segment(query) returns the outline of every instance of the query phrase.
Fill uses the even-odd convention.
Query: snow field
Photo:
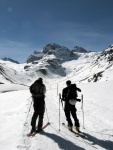
[[[113,120],[112,116],[113,112],[113,104],[112,99],[113,95],[112,91],[113,87],[113,81],[102,82],[85,84],[78,84],[77,86],[81,89],[84,96],[84,125],[85,129],[83,129],[83,115],[81,107],[81,103],[78,102],[76,106],[78,111],[77,112],[78,116],[81,126],[81,131],[85,132],[86,138],[76,137],[70,132],[61,125],[63,121],[66,123],[64,112],[60,103],[60,126],[59,125],[59,96],[56,94],[61,92],[64,85],[65,88],[65,84],[61,87],[60,85],[57,92],[57,84],[54,79],[54,83],[51,87],[48,85],[45,101],[46,101],[46,105],[47,111],[45,111],[44,120],[45,125],[48,121],[51,123],[43,132],[38,134],[34,137],[28,138],[26,135],[31,129],[30,123],[33,112],[33,108],[32,105],[29,114],[28,113],[31,102],[31,96],[29,90],[21,90],[3,93],[0,94],[0,99],[1,103],[0,108],[0,134],[1,132],[0,141],[0,149],[3,150],[44,150],[46,149],[51,150],[55,149],[56,150],[76,150],[74,149],[81,150],[92,150],[96,149],[103,150],[112,150],[113,146]],[[59,132],[59,127],[61,128]],[[81,93],[78,94],[81,96]],[[8,89],[11,90],[11,88]]]

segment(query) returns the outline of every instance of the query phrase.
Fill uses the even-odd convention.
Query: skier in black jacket
[[[71,81],[69,80],[67,81],[66,82],[67,87],[62,90],[62,99],[65,103],[64,110],[67,122],[68,122],[68,127],[71,131],[73,126],[73,125],[70,114],[71,114],[73,118],[75,123],[74,124],[76,130],[79,131],[80,126],[79,121],[77,117],[76,111],[78,110],[75,108],[75,105],[70,104],[70,100],[75,99],[77,100],[75,101],[82,101],[79,99],[77,99],[77,91],[81,92],[81,89],[77,88],[76,85],[77,84],[71,84]]]
[[[33,134],[31,133],[36,132],[35,126],[36,128],[36,123],[37,117],[39,117],[38,124],[38,131],[42,129],[43,122],[43,118],[45,110],[45,102],[44,98],[45,98],[46,87],[43,83],[43,82],[42,78],[40,78],[34,82],[30,87],[30,91],[32,95],[33,101],[34,113],[31,120],[31,124],[32,128],[30,133]]]

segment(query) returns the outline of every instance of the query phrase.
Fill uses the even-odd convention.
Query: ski
[[[70,130],[69,130],[68,126],[65,125],[65,123],[62,123],[63,127],[64,127],[70,131],[70,133],[71,131],[73,135],[77,137],[80,137],[78,136],[83,137],[87,137],[84,135],[80,135],[80,133],[81,132],[81,133],[85,134],[82,132],[80,130],[80,132],[74,132],[76,131]],[[96,149],[99,149],[95,147],[95,146],[88,142],[83,139],[82,140],[80,139],[78,140]]]
[[[79,132],[72,130],[74,129],[70,130],[67,125],[64,124],[66,123],[63,123],[61,124],[71,132],[75,135],[73,136],[79,137],[77,136],[85,137],[84,133],[80,131],[77,131]]]
[[[66,123],[62,123],[63,127],[64,127],[74,134],[74,136],[78,137],[79,136],[78,133],[73,130],[70,130],[67,125],[64,124]]]
[[[27,134],[28,137],[33,136],[34,136],[38,133],[42,131],[44,129],[49,125],[51,124],[49,122],[47,123],[43,126],[41,130],[36,130],[36,132],[30,133]],[[38,129],[38,126],[36,126],[36,129]]]
[[[83,132],[79,130],[80,131],[76,131],[79,135],[85,137],[85,136],[84,132]]]
[[[86,137],[84,133],[80,131],[76,133],[80,134],[79,135],[79,136],[84,137]]]

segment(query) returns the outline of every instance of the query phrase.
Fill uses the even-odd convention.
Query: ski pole
[[[59,97],[61,101],[62,107],[62,111],[63,109],[63,101],[61,97],[61,95],[60,93]]]
[[[83,127],[85,130],[84,123],[84,115],[83,102],[83,93],[81,96],[82,102],[82,106],[81,106],[83,117]]]
[[[61,94],[59,92],[59,132],[60,130],[60,102]]]
[[[46,112],[48,121],[49,123],[49,119],[47,109],[46,104],[45,106]]]
[[[28,116],[29,116],[30,108],[31,110],[32,100],[28,111],[28,112],[25,123],[26,124]]]

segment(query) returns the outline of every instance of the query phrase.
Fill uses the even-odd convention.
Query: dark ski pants
[[[37,117],[38,119],[38,128],[41,128],[43,125],[43,116],[44,118],[45,107],[41,108],[35,107],[34,105],[34,113],[32,117],[31,122],[32,129],[35,129],[36,123]]]
[[[76,110],[75,106],[71,107],[72,106],[68,107],[67,107],[64,109],[67,122],[68,122],[68,125],[73,126],[73,125],[71,118],[71,114],[73,118],[75,123],[73,124],[77,127],[80,127],[79,121],[77,117]]]

